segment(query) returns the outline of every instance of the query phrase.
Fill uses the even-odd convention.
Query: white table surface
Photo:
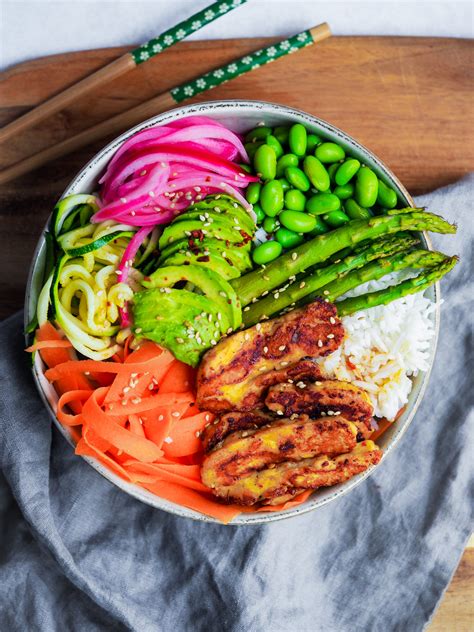
[[[212,0],[0,0],[0,70],[29,59],[62,52],[104,47],[142,43],[209,4]],[[247,3],[194,34],[195,39],[209,39],[248,36],[284,36],[298,32],[323,21],[329,22],[335,35],[406,35],[456,37],[472,37],[474,33],[473,24],[473,3],[468,1],[446,0],[442,1],[428,0],[423,1],[401,0],[396,2],[385,0],[370,1],[352,0],[339,1],[299,0],[251,0]]]

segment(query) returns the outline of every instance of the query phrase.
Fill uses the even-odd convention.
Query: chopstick
[[[75,84],[44,102],[35,108],[0,129],[0,143],[5,141],[14,135],[38,123],[47,117],[64,108],[97,87],[104,85],[152,58],[171,46],[232,10],[243,4],[248,0],[219,0],[135,49],[127,53]]]
[[[209,72],[193,80],[184,83],[141,104],[83,131],[78,134],[17,163],[0,172],[0,185],[95,141],[120,132],[173,107],[185,100],[204,92],[286,55],[330,37],[331,33],[328,23],[324,23],[310,29],[244,56]]]

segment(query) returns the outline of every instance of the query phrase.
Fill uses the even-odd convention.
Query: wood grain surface
[[[237,98],[258,99],[282,103],[305,110],[322,118],[343,129],[377,154],[401,179],[412,194],[418,194],[455,181],[474,169],[473,41],[451,39],[376,37],[335,37],[246,75],[203,95],[194,101]],[[195,76],[270,43],[270,38],[181,43],[133,71],[3,145],[0,151],[0,169]],[[53,205],[74,175],[102,145],[105,140],[0,187],[1,246],[0,251],[0,319],[21,308],[30,260],[37,240]],[[0,126],[126,52],[125,47],[60,55],[31,61],[12,68],[0,76]],[[474,628],[474,549],[467,549],[459,567],[428,632],[471,632]]]

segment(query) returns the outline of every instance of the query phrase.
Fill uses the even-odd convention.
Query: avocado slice
[[[206,237],[211,237],[232,243],[241,243],[244,237],[241,232],[246,232],[236,224],[232,225],[228,219],[218,218],[210,221],[203,222],[199,219],[193,219],[178,221],[173,221],[164,231],[159,240],[159,247],[161,251],[168,245],[175,241],[183,238],[183,236],[192,236],[197,241]]]
[[[252,268],[249,252],[250,250],[250,243],[242,246],[233,244],[226,245],[225,242],[211,238],[196,243],[196,247],[190,247],[188,238],[171,243],[162,251],[158,264],[159,266],[163,265],[167,258],[176,253],[184,254],[188,251],[192,252],[197,250],[203,254],[210,253],[218,253],[225,258],[229,260],[230,264],[238,268],[241,274],[246,271]]]
[[[242,318],[240,303],[233,287],[215,271],[195,265],[187,266],[169,266],[157,269],[148,279],[142,282],[143,286],[149,288],[170,288],[182,281],[191,283],[216,305],[216,311],[221,313],[220,321],[222,333],[226,333],[230,326],[235,329],[241,325]]]
[[[174,222],[178,222],[189,219],[200,219],[204,222],[210,220],[221,219],[229,222],[229,226],[238,225],[251,236],[252,236],[256,229],[255,225],[251,217],[239,206],[236,208],[224,209],[217,206],[207,208],[201,208],[191,207],[183,213],[175,218]]]
[[[228,261],[217,252],[211,251],[207,255],[202,251],[188,251],[184,253],[179,251],[161,261],[160,265],[164,266],[177,265],[187,266],[190,265],[198,265],[210,269],[218,274],[223,278],[227,280],[240,277],[241,274],[238,268]]]
[[[170,350],[176,358],[194,367],[198,364],[202,353],[208,349],[220,339],[220,331],[216,328],[217,322],[217,311],[211,300],[204,296],[193,293],[183,289],[176,290],[170,289],[166,294],[159,289],[150,289],[138,293],[134,295],[133,313],[135,326],[134,333],[138,338],[145,338],[153,341]],[[212,317],[212,323],[208,317],[210,313]]]

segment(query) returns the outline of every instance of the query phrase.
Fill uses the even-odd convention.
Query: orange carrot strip
[[[142,437],[145,437],[145,433],[143,427],[143,422],[140,421],[140,417],[136,415],[130,415],[129,417],[130,431],[135,434]]]
[[[171,364],[168,370],[160,384],[160,393],[169,393],[189,391],[194,387],[196,371],[193,368],[175,359]]]
[[[119,476],[131,483],[131,478],[128,472],[113,459],[97,448],[88,440],[88,433],[87,429],[76,446],[75,453],[79,455],[92,457],[96,459]]]
[[[147,484],[143,483],[140,485],[158,496],[175,503],[208,515],[226,524],[241,512],[241,508],[236,506],[220,504],[208,496],[173,483],[161,481],[159,483],[153,484]]]
[[[152,462],[160,456],[162,452],[154,443],[145,438],[135,435],[118,424],[110,417],[109,413],[104,412],[101,407],[107,388],[100,388],[95,390],[91,396],[84,404],[82,413],[84,426],[87,426],[96,431],[98,435],[105,439],[120,450],[122,450],[138,460],[146,462]]]
[[[112,416],[119,415],[139,414],[153,409],[160,406],[167,406],[171,408],[176,405],[184,403],[187,404],[194,399],[192,393],[173,394],[175,396],[158,394],[143,398],[135,397],[128,398],[128,393],[126,398],[122,399],[121,403],[115,402],[108,403],[108,414]]]
[[[64,406],[69,405],[72,409],[71,404],[75,404],[74,408],[77,410],[82,410],[83,402],[89,398],[91,394],[91,390],[75,390],[73,391],[68,391],[60,396],[57,406],[57,417],[60,422],[68,426],[79,425],[83,423],[81,414],[70,414],[64,411]]]
[[[56,340],[44,340],[35,342],[34,344],[26,348],[25,351],[30,353],[34,352],[38,350],[46,349],[71,348],[72,346],[69,340],[63,339]]]
[[[169,435],[173,441],[171,443],[163,445],[163,449],[166,455],[170,457],[177,457],[186,456],[198,452],[202,450],[202,443],[197,433],[201,432],[210,419],[209,414],[205,413],[199,413],[191,417],[183,418],[172,424]]]
[[[165,481],[182,485],[185,487],[206,493],[209,490],[203,485],[201,481],[187,475],[186,468],[193,467],[184,465],[180,466],[182,470],[175,468],[171,469],[158,464],[147,464],[135,461],[128,461],[123,464],[125,468],[136,482],[151,483],[161,481]]]
[[[72,356],[71,351],[64,348],[46,348],[41,350],[41,356],[46,365],[51,368],[61,363],[71,360]],[[64,340],[60,333],[50,322],[46,322],[41,327],[36,330],[35,335],[36,340],[40,342],[45,341],[60,341]]]
[[[281,504],[272,506],[266,506],[258,508],[256,511],[261,512],[273,512],[291,508],[299,505],[306,501],[313,492],[315,490],[307,490],[296,496],[294,499],[293,499]],[[255,511],[255,508],[250,510]]]
[[[167,407],[158,407],[158,408],[141,416],[145,432],[145,436],[156,444],[160,448],[162,448],[163,441],[169,434],[173,418],[171,414],[171,410]]]

